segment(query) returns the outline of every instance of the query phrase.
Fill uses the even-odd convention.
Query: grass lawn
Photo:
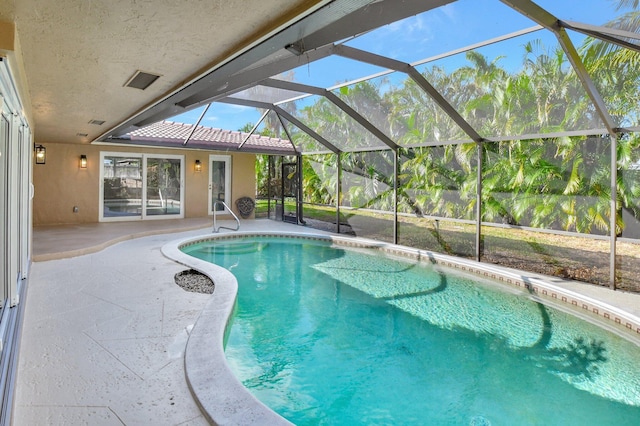
[[[576,280],[609,287],[609,261],[610,243],[608,239],[598,240],[576,236],[550,234],[519,229],[482,226],[482,261],[527,271]],[[468,258],[475,258],[475,225],[442,220],[437,221],[418,217],[399,216],[398,237],[401,245]],[[393,242],[393,215],[360,210],[340,209],[341,232],[388,242]],[[640,293],[640,244],[618,242],[617,247],[617,289]],[[314,226],[314,221],[323,222],[323,229],[334,230],[336,218],[335,208],[304,204],[304,219],[310,219],[308,225]],[[267,217],[267,200],[258,200],[256,204],[256,217]],[[286,210],[292,210],[296,207],[291,202]]]

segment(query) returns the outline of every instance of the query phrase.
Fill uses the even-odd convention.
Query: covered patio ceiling
[[[202,148],[192,136],[206,127],[196,130],[207,110],[230,105],[238,107],[238,114],[252,109],[251,133],[259,133],[266,127],[279,129],[278,140],[288,139],[298,153],[315,153],[378,150],[457,143],[601,134],[615,135],[640,130],[640,122],[637,109],[619,112],[619,100],[601,92],[606,84],[585,65],[586,52],[579,49],[586,36],[598,41],[610,49],[621,49],[640,55],[640,35],[621,25],[608,24],[623,15],[611,0],[594,0],[588,3],[516,0],[433,0],[378,0],[335,0],[259,44],[239,54],[233,59],[214,68],[189,85],[175,92],[101,136],[102,142],[127,143],[146,126],[193,111],[200,118],[192,125],[184,147]],[[530,74],[542,57],[549,59],[558,58],[561,73],[576,81],[567,94],[556,98],[556,104],[548,107],[567,110],[581,104],[580,113],[569,124],[565,116],[524,123],[515,104],[501,104],[499,108],[509,108],[497,120],[508,118],[509,123],[491,123],[497,119],[481,114],[483,104],[505,96],[494,88],[486,89],[482,99],[471,94],[462,104],[457,97],[470,90],[468,86],[455,86],[449,77],[466,69],[477,74],[498,63],[502,64],[503,74],[486,74],[486,78],[508,79],[517,73]],[[406,137],[408,129],[394,128],[389,112],[381,104],[354,95],[367,82],[380,99],[394,88],[412,87],[421,92],[423,103],[414,107],[440,116],[439,121],[413,138]],[[319,125],[308,114],[308,106],[319,104],[346,125],[333,127]],[[225,147],[229,150],[261,152],[273,151],[243,137]],[[446,18],[462,26],[450,27],[450,33],[434,33],[438,21]],[[170,147],[174,142],[156,138],[151,144]],[[554,87],[536,88],[538,97]],[[470,64],[470,55],[476,55],[482,59]],[[262,143],[273,144],[272,138],[263,138]]]

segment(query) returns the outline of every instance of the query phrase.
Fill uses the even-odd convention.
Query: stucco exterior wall
[[[94,223],[99,221],[100,159],[100,152],[125,152],[176,155],[185,155],[185,180],[184,184],[185,198],[184,218],[206,217],[208,213],[208,186],[209,172],[207,168],[209,154],[224,155],[228,153],[210,151],[182,150],[131,147],[112,145],[88,145],[57,143],[46,144],[46,164],[33,164],[33,181],[34,187],[33,210],[34,226],[41,226],[67,224]],[[235,153],[232,156],[232,169],[231,196],[232,204],[241,196],[255,197],[255,154]],[[82,170],[79,166],[80,155],[87,155],[87,168]],[[200,160],[203,166],[201,172],[196,172],[194,166],[196,158]],[[238,214],[235,204],[231,206],[234,212]]]
[[[237,155],[232,158],[232,189],[234,208],[235,213],[235,200],[244,196],[255,198],[256,194],[255,155]]]

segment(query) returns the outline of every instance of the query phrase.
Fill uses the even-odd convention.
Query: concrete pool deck
[[[185,380],[184,352],[189,332],[212,296],[186,292],[175,284],[173,276],[186,268],[164,257],[160,250],[167,242],[211,234],[211,222],[207,218],[198,220],[131,222],[100,224],[77,227],[34,229],[34,259],[42,259],[32,264],[26,298],[19,358],[13,425],[123,425],[153,424],[172,425],[208,425]],[[640,317],[640,295],[611,291],[604,288],[553,280],[554,284],[598,300]],[[324,233],[313,229],[267,220],[242,220],[241,231],[255,231]]]
[[[25,303],[14,404],[13,425],[208,425],[190,392],[184,374],[184,351],[189,332],[211,295],[186,292],[174,283],[174,275],[187,268],[161,255],[160,248],[169,241],[211,233],[211,219],[162,221],[108,223],[69,227],[53,227],[34,230],[34,259],[53,259],[34,262],[31,267]],[[310,228],[266,220],[242,220],[241,230],[275,230],[304,232]]]

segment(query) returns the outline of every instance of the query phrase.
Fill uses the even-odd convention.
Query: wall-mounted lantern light
[[[195,160],[195,164],[194,168],[195,172],[201,172],[202,170],[202,165],[200,160]]]
[[[86,169],[87,167],[87,156],[83,154],[83,155],[80,156],[80,160],[79,167],[82,169]]]
[[[36,164],[45,164],[46,160],[46,149],[44,146],[40,145],[34,145],[35,155]]]

